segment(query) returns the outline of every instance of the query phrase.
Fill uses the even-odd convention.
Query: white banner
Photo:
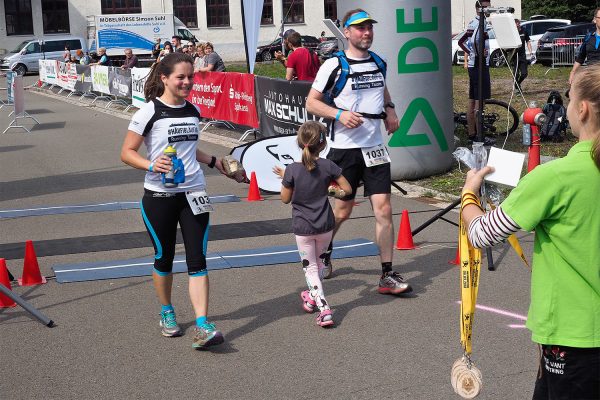
[[[56,85],[58,81],[57,80],[57,60],[39,60],[40,70],[40,80],[51,85]]]
[[[78,78],[75,64],[71,63],[57,62],[57,82],[59,86],[65,89],[72,91],[75,89],[75,84]]]
[[[14,100],[14,109],[15,117],[23,115],[25,110],[24,103],[24,95],[23,76],[13,73],[12,91]]]
[[[144,88],[147,77],[149,75],[151,68],[131,68],[132,86],[132,105],[139,108],[145,103]]]
[[[105,66],[94,65],[92,68],[92,74],[93,90],[106,94],[110,94],[109,79],[109,67]]]
[[[247,50],[247,54],[249,66],[249,73],[253,73],[255,64],[256,52],[260,25],[263,6],[263,0],[242,0],[243,13],[244,17],[243,26],[245,30],[245,43]]]

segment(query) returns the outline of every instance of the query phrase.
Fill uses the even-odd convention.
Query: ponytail
[[[595,138],[593,142],[591,153],[591,155],[598,169],[600,169],[600,134],[595,137]]]
[[[309,172],[316,168],[316,164],[315,159],[326,146],[326,137],[325,139],[326,130],[325,126],[318,122],[314,121],[307,121],[298,129],[297,144],[302,150],[302,163]]]
[[[161,61],[154,63],[149,74],[144,87],[144,95],[146,102],[148,102],[155,98],[162,96],[165,89],[161,79],[162,75],[168,76],[173,72],[175,65],[184,62],[190,63],[193,67],[194,61],[188,54],[175,52],[167,54]]]

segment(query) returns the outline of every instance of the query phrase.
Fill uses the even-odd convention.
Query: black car
[[[333,40],[328,40],[321,42],[318,46],[316,50],[317,55],[322,58],[325,59],[332,57],[333,54],[338,51],[338,40],[336,39],[331,39]]]
[[[553,63],[553,47],[556,46],[554,50],[554,62],[563,65],[572,65],[578,48],[583,39],[588,32],[594,31],[596,27],[594,23],[579,23],[575,24],[551,28],[539,39],[536,54],[537,62],[545,66],[551,66]]]
[[[269,44],[258,47],[256,53],[256,61],[271,61],[274,57],[274,53],[277,51],[281,51],[282,47],[281,43],[282,39],[279,38]],[[319,39],[313,36],[307,36],[303,35],[301,38],[302,46],[315,51],[320,42]]]

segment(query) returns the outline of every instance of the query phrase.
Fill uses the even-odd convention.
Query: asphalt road
[[[334,265],[334,278],[325,282],[325,292],[334,312],[336,327],[326,330],[315,325],[314,316],[303,313],[299,295],[305,284],[300,264],[264,266],[211,272],[210,317],[225,334],[225,344],[211,351],[197,352],[190,347],[194,317],[187,293],[185,274],[176,274],[173,301],[186,335],[180,338],[162,338],[158,324],[159,306],[149,277],[61,284],[50,278],[46,285],[12,289],[58,324],[53,328],[44,327],[21,308],[0,309],[0,399],[129,399],[190,398],[223,399],[371,399],[376,398],[457,399],[450,385],[450,367],[461,354],[459,339],[459,268],[448,263],[456,254],[457,228],[440,220],[415,236],[417,250],[395,252],[395,268],[409,279],[415,290],[411,295],[396,297],[376,294],[379,269],[378,257],[338,260]],[[0,137],[0,210],[139,200],[142,190],[143,174],[120,163],[119,151],[129,121],[119,113],[108,114],[93,106],[71,104],[59,98],[26,91],[26,110],[41,122],[29,133],[14,128]],[[537,349],[523,325],[529,302],[529,273],[508,245],[493,250],[498,271],[482,271],[478,304],[489,308],[476,312],[473,358],[483,374],[482,399],[531,399],[537,367]],[[29,240],[54,243],[55,249],[38,260],[44,275],[51,276],[52,265],[107,260],[119,260],[154,255],[149,239],[143,248],[115,242],[113,247],[98,249],[78,245],[76,241],[145,231],[138,210],[117,211],[0,219],[0,248],[6,249]],[[277,195],[267,195],[265,201],[218,204],[211,218],[214,226],[246,222],[260,222],[290,218],[292,208],[281,203]],[[248,249],[295,243],[292,233],[210,240],[209,251]],[[374,238],[374,223],[368,202],[359,202],[351,219],[341,229],[338,239]],[[426,202],[393,195],[396,229],[403,209],[409,210],[413,229],[439,210]],[[207,171],[209,193],[246,196],[248,187]],[[212,154],[225,155],[233,142],[215,130],[201,146]],[[12,274],[20,277],[23,259],[12,257],[7,262]],[[525,253],[531,257],[533,235],[519,234]],[[9,125],[9,109],[0,109],[0,130]],[[457,212],[448,216],[457,221]]]

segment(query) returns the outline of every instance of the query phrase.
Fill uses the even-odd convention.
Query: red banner
[[[189,96],[188,100],[200,107],[202,117],[226,121],[254,128],[259,127],[254,88],[254,74],[227,72],[197,72],[194,77],[194,84]]]

